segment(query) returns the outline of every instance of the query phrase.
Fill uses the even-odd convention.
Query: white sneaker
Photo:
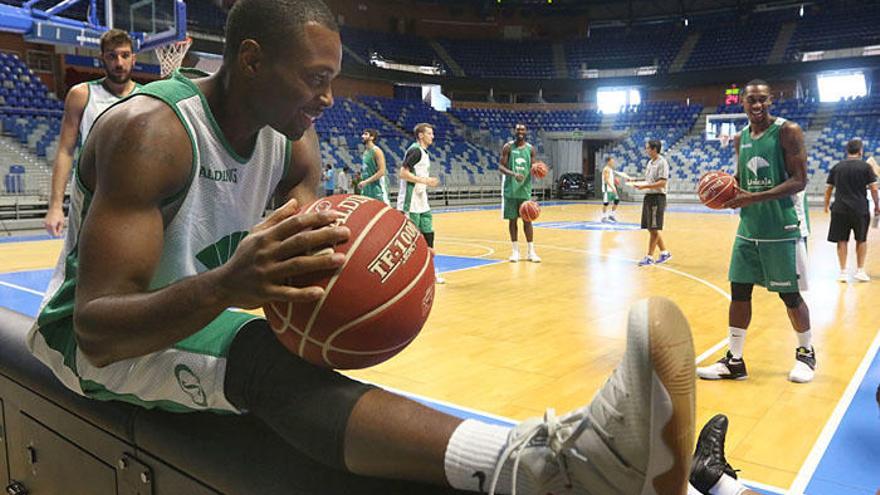
[[[438,273],[439,274],[435,274],[435,284],[446,284],[446,280]]]
[[[796,359],[795,364],[789,375],[789,380],[796,383],[807,383],[812,381],[815,375],[816,361],[815,352],[813,348],[808,349],[804,347],[798,347],[796,350]]]
[[[859,270],[854,274],[854,279],[860,282],[870,282],[871,280],[870,276],[863,270]]]
[[[848,282],[848,275],[846,271],[841,271],[837,279],[840,282]]]
[[[520,260],[519,251],[513,251],[509,258],[508,257],[509,262],[515,263],[519,261]]]
[[[535,263],[541,263],[541,258],[534,252],[530,252],[527,257],[528,261]]]
[[[549,410],[543,419],[527,420],[513,429],[492,478],[489,493],[493,493],[500,475],[512,476],[511,486],[516,487],[516,477],[525,478],[523,485],[534,488],[534,493],[626,495],[653,494],[684,494],[687,486],[690,456],[694,438],[695,385],[694,380],[694,352],[691,334],[687,321],[675,304],[662,297],[636,302],[629,314],[627,346],[623,359],[589,405],[558,418]]]

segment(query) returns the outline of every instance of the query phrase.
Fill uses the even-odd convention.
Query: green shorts
[[[502,197],[502,201],[503,219],[515,220],[520,218],[519,210],[521,205],[530,199],[525,199]]]
[[[434,232],[432,218],[432,212],[430,211],[420,213],[407,213],[408,218],[417,226],[420,232],[425,233],[430,233]]]
[[[388,193],[383,178],[376,182],[373,182],[365,186],[360,190],[360,194],[367,197],[378,200],[390,205]]]
[[[783,241],[752,241],[737,237],[734,244],[729,271],[729,279],[731,283],[752,284],[760,285],[774,292],[795,292],[807,290],[806,269],[806,251],[805,242],[801,239],[795,239]]]
[[[615,202],[615,203],[619,202],[619,198],[617,194],[614,192],[609,192],[611,191],[607,192],[603,192],[603,203],[607,204],[610,203]]]

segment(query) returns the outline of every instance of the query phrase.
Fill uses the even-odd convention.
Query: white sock
[[[739,328],[731,326],[729,329],[729,349],[734,359],[742,359],[746,334],[746,329]]]
[[[803,347],[807,349],[812,349],[811,341],[812,343],[812,334],[811,330],[808,330],[804,332],[796,332],[799,347]]]
[[[669,251],[668,250],[664,250],[659,253],[662,255],[668,255],[669,253]]]
[[[488,492],[498,457],[507,443],[510,428],[484,423],[474,420],[466,420],[459,425],[450,438],[445,454],[444,467],[447,480],[453,488],[484,493]],[[512,463],[508,462],[502,471],[496,486],[496,493],[508,495],[511,491],[511,473]],[[522,493],[533,493],[535,484],[520,470],[517,480],[517,492]]]
[[[531,253],[535,253],[534,243],[532,242],[528,242],[527,244],[528,248],[528,251],[531,255]]]
[[[516,241],[512,241],[512,252],[518,252],[518,244]]]
[[[737,480],[726,474],[723,474],[717,483],[709,491],[709,495],[740,495],[748,489]]]
[[[688,484],[688,486],[687,495],[704,495],[700,492],[690,484]]]

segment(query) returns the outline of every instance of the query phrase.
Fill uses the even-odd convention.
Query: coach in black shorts
[[[839,282],[849,281],[846,267],[849,236],[852,230],[856,241],[857,271],[853,278],[859,281],[868,282],[871,278],[864,272],[864,264],[867,250],[866,239],[870,219],[866,188],[870,188],[874,206],[874,216],[879,215],[877,177],[872,167],[862,159],[863,142],[859,139],[852,139],[847,144],[847,158],[834,166],[829,172],[825,197],[825,212],[829,212],[829,204],[834,191],[834,201],[830,208],[831,218],[828,236],[828,241],[837,243],[837,250],[840,268]]]
[[[670,259],[671,255],[666,247],[661,234],[663,227],[664,216],[666,205],[667,182],[669,177],[669,166],[667,160],[661,155],[662,143],[658,140],[651,140],[646,143],[645,150],[649,158],[645,171],[645,183],[636,185],[634,187],[645,192],[642,211],[641,228],[648,230],[650,235],[648,248],[646,257],[639,262],[639,266],[664,263]],[[653,256],[654,250],[659,247],[660,254],[655,262]]]

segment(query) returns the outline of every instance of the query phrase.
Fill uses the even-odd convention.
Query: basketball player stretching
[[[804,192],[807,182],[807,159],[803,132],[797,124],[769,114],[772,103],[769,85],[760,79],[747,83],[743,105],[750,123],[734,139],[737,159],[736,176],[738,184],[737,196],[724,205],[729,208],[741,208],[741,219],[734,243],[729,272],[731,287],[731,301],[729,311],[729,349],[726,356],[713,365],[697,368],[698,377],[705,379],[746,379],[748,375],[743,356],[745,336],[751,320],[751,298],[753,286],[757,284],[779,294],[785,306],[798,343],[795,353],[795,364],[788,376],[791,381],[801,383],[810,382],[814,377],[816,362],[812,341],[809,310],[799,291],[807,290],[805,239],[809,232]]]

